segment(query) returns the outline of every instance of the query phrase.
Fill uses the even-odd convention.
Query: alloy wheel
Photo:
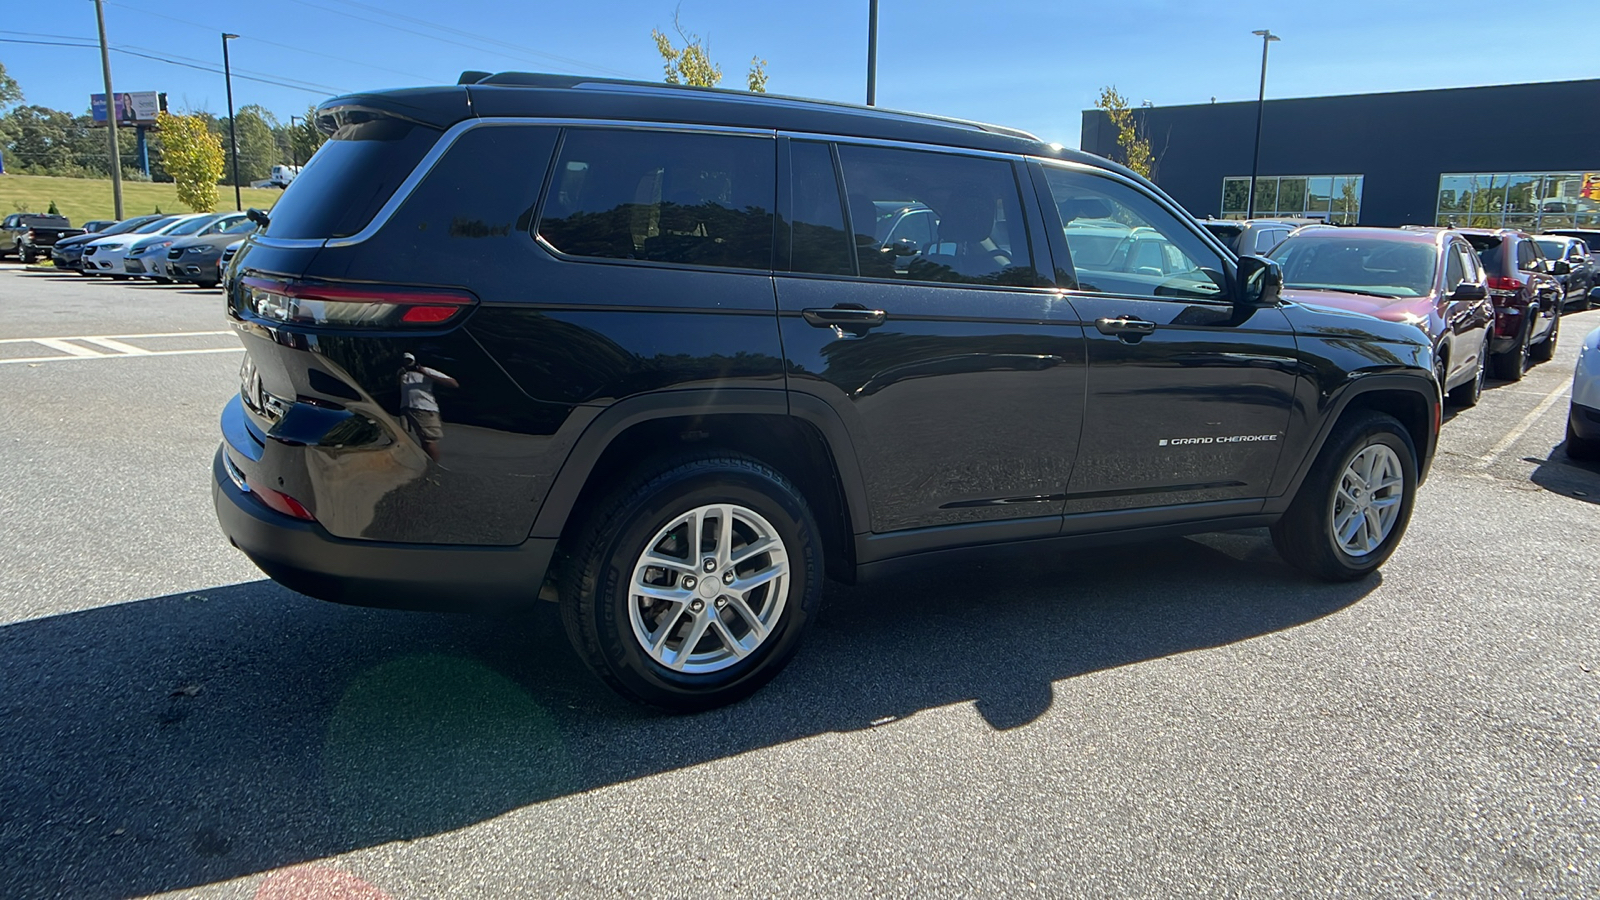
[[[702,675],[728,668],[753,653],[769,638],[783,614],[790,586],[788,552],[775,527],[755,511],[730,503],[699,506],[673,519],[649,541],[633,567],[628,607],[634,636],[650,657],[671,671]]]
[[[1341,476],[1330,515],[1334,539],[1339,548],[1349,556],[1359,558],[1374,552],[1390,534],[1399,515],[1404,492],[1404,473],[1398,455],[1385,444],[1369,444],[1351,459]]]

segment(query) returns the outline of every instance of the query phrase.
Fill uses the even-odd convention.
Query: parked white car
[[[1576,365],[1567,430],[1567,455],[1576,459],[1600,459],[1600,328],[1596,328],[1584,338]]]
[[[95,274],[109,276],[117,280],[125,280],[130,277],[126,268],[127,254],[136,243],[153,236],[170,234],[176,229],[187,227],[199,228],[203,225],[189,225],[196,221],[210,218],[213,214],[187,214],[173,216],[156,222],[132,232],[90,242],[85,248],[83,259],[84,272],[91,271]]]
[[[203,214],[174,225],[167,231],[143,237],[129,246],[124,257],[125,274],[136,277],[149,277],[163,284],[170,281],[168,250],[173,244],[187,237],[198,237],[218,234],[233,226],[249,221],[243,212]]]

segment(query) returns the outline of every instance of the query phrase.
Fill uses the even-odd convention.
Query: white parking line
[[[73,357],[101,357],[107,355],[98,351],[68,343],[66,339],[41,338],[33,341],[48,348]]]
[[[1553,405],[1570,390],[1570,382],[1564,382],[1559,387],[1547,394],[1541,402],[1487,452],[1480,457],[1480,464],[1486,467],[1490,465],[1531,427]]]
[[[232,331],[219,331],[77,336],[42,338],[22,338],[0,339],[0,345],[34,344],[61,355],[35,356],[0,359],[0,365],[22,363],[33,365],[48,362],[85,359],[110,359],[136,357],[189,355],[241,352],[243,347],[207,347],[191,349],[173,349],[151,350],[127,342],[147,339],[206,338],[233,335]],[[83,346],[85,342],[103,349],[99,350]]]

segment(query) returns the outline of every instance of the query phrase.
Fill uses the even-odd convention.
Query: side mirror
[[[1245,255],[1240,258],[1236,273],[1237,283],[1236,303],[1249,306],[1271,306],[1279,303],[1283,282],[1281,267],[1276,261],[1258,255]]]
[[[1483,284],[1468,282],[1463,282],[1453,291],[1449,298],[1453,301],[1470,302],[1484,300],[1487,296],[1487,290]]]
[[[264,229],[268,227],[270,220],[268,213],[256,208],[250,208],[246,213],[247,218],[261,228]]]
[[[884,245],[881,249],[883,253],[898,256],[913,256],[919,253],[922,249],[919,243],[913,239],[906,237],[901,237]]]
[[[1559,276],[1571,274],[1571,265],[1565,260],[1558,259],[1556,260],[1551,260],[1550,270],[1552,274]]]

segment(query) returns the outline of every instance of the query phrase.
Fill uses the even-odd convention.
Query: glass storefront
[[[1255,213],[1257,217],[1283,217],[1320,219],[1339,224],[1357,224],[1359,217],[1364,175],[1321,175],[1317,176],[1273,176],[1257,178],[1256,186]],[[1250,181],[1249,177],[1228,177],[1223,180],[1222,219],[1244,219],[1247,215]]]
[[[1499,173],[1445,174],[1440,177],[1436,217],[1437,226],[1506,227],[1538,232],[1557,228],[1600,227],[1600,172],[1554,172],[1550,173]]]

